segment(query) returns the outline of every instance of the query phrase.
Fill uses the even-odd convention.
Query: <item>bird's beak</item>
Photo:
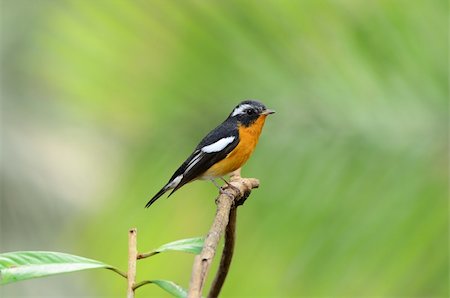
[[[263,111],[262,114],[263,115],[267,115],[276,113],[275,112],[275,111],[270,109],[267,109]]]

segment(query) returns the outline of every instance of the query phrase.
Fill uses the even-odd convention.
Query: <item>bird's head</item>
[[[258,118],[263,117],[265,118],[267,115],[275,113],[275,111],[266,108],[265,105],[258,101],[254,100],[245,100],[240,103],[235,107],[231,113],[228,118],[235,118],[240,123],[245,126],[248,126],[255,122]]]

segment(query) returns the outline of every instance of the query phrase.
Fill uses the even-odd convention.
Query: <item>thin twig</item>
[[[129,230],[129,235],[128,258],[128,271],[127,275],[128,277],[127,298],[134,298],[134,290],[136,274],[137,249],[137,228],[133,228]]]
[[[225,190],[226,193],[220,194],[216,200],[217,209],[215,218],[206,238],[201,254],[195,257],[188,294],[188,298],[200,298],[209,269],[216,252],[218,243],[229,221],[231,209],[240,204],[239,200],[247,198],[251,190],[251,189],[259,187],[259,183],[258,179],[248,178],[233,177],[230,183],[233,187],[228,186]],[[223,271],[228,271],[229,265],[228,263],[228,268],[223,268]],[[214,291],[220,292],[220,287]],[[226,272],[223,273],[226,277]]]
[[[228,225],[227,225],[224,238],[225,238],[225,241],[220,264],[215,277],[208,295],[208,298],[218,297],[220,293],[222,287],[224,283],[230,267],[234,251],[235,239],[236,224],[237,212],[237,207],[233,206],[230,212]]]

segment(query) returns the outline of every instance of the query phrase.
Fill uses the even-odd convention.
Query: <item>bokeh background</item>
[[[126,270],[128,229],[137,226],[139,251],[146,251],[172,240],[205,235],[214,215],[216,190],[211,183],[197,182],[186,186],[169,199],[162,199],[148,210],[143,208],[148,199],[161,187],[198,142],[211,129],[224,120],[234,106],[243,99],[258,98],[278,113],[268,119],[257,149],[243,171],[243,176],[260,178],[261,186],[239,212],[237,245],[233,264],[223,291],[223,297],[399,297],[447,297],[449,276],[448,217],[448,42],[448,1],[381,0],[377,1],[139,1],[81,0],[45,1],[3,0],[1,46],[2,95],[1,208],[1,251],[30,250],[61,251],[98,259]],[[110,272],[100,270],[34,280],[1,287],[0,292],[7,297],[124,297],[126,281]],[[168,279],[188,287],[193,255],[170,253],[142,261],[138,266],[138,279]],[[138,290],[138,297],[169,296],[151,285]]]

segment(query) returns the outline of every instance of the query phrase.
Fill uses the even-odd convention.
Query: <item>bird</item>
[[[211,131],[201,140],[192,153],[174,173],[167,183],[149,200],[145,207],[148,208],[157,200],[168,191],[172,190],[168,197],[169,197],[176,191],[186,184],[195,180],[211,180],[220,191],[221,189],[216,183],[214,179],[220,178],[229,185],[227,181],[223,177],[242,167],[247,161],[252,154],[258,141],[267,116],[276,112],[267,108],[264,104],[256,100],[244,100],[237,105],[223,122]]]

